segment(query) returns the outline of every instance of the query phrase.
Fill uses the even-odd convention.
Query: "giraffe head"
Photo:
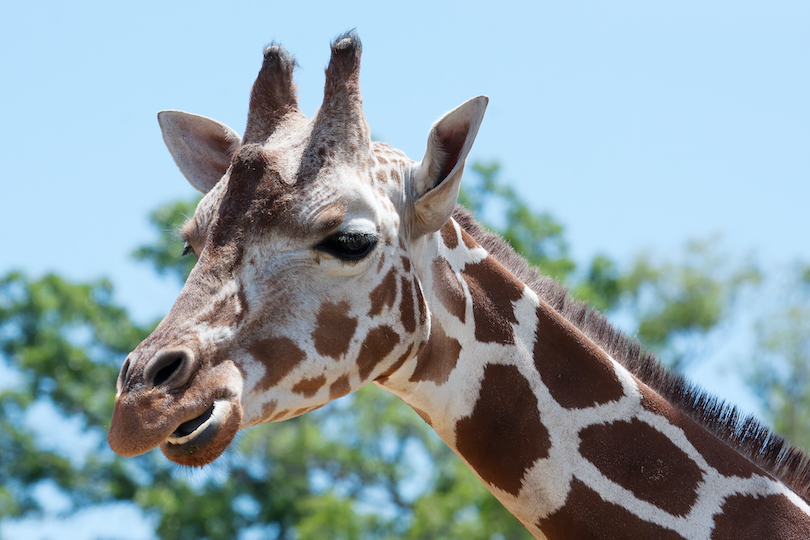
[[[359,90],[360,40],[351,32],[333,42],[322,106],[310,120],[299,110],[292,76],[294,61],[282,47],[273,44],[265,50],[263,64],[252,90],[244,139],[219,122],[175,110],[158,115],[164,138],[176,163],[194,187],[206,194],[181,232],[198,260],[173,308],[156,329],[126,360],[118,377],[115,407],[108,439],[113,450],[124,456],[138,455],[159,445],[166,456],[180,464],[202,466],[222,454],[240,428],[290,418],[318,407],[396,369],[415,354],[428,335],[430,321],[421,291],[418,268],[410,261],[419,254],[420,238],[439,230],[453,212],[464,163],[483,116],[487,98],[474,98],[444,116],[430,129],[425,157],[417,164],[401,152],[371,140]]]

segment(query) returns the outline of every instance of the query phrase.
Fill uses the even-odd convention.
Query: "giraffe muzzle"
[[[207,362],[201,363],[199,354],[185,346],[162,348],[158,353],[141,356],[136,352],[132,354],[122,368],[108,439],[111,448],[121,456],[139,455],[159,446],[166,457],[181,465],[202,466],[216,459],[229,445],[239,428],[242,417],[242,409],[239,399],[241,384],[239,373],[230,362],[211,364]]]

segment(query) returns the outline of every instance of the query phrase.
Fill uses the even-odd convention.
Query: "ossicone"
[[[296,63],[293,57],[279,44],[271,43],[263,51],[264,59],[260,71],[252,88],[249,106],[247,125],[244,138],[245,142],[258,142],[269,137],[288,116],[301,114],[298,108],[296,89],[293,79],[293,73]]]

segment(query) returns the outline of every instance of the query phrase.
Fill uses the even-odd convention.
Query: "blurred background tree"
[[[748,382],[760,401],[766,417],[776,430],[803,447],[810,448],[810,266],[793,270],[787,283],[781,286],[781,297],[776,312],[760,318],[757,327],[757,355],[751,357],[748,373]]]
[[[83,508],[128,500],[143,511],[161,539],[434,538],[496,539],[530,538],[526,531],[408,406],[373,385],[303,417],[241,432],[236,444],[216,463],[197,472],[176,468],[157,451],[124,460],[111,452],[105,443],[119,365],[156,324],[137,325],[114,299],[109,282],[71,283],[53,274],[36,280],[12,271],[0,280],[0,348],[7,382],[0,387],[0,520],[41,516],[48,512],[46,492],[56,493],[65,501],[59,513],[65,517]],[[562,225],[547,213],[532,211],[515,191],[500,181],[498,163],[477,163],[466,181],[460,200],[543,271],[567,284],[576,295],[612,316],[629,321],[639,339],[678,370],[697,360],[702,336],[727,320],[742,287],[758,285],[761,273],[751,264],[730,262],[714,242],[690,244],[682,258],[661,262],[643,254],[625,270],[606,255],[598,255],[581,268],[572,260]],[[761,324],[758,347],[776,359],[777,371],[768,363],[758,363],[748,379],[776,428],[802,444],[810,443],[807,427],[810,419],[810,294],[810,269],[803,269],[793,286],[798,292],[783,315]],[[175,232],[196,206],[197,199],[165,205],[150,216],[157,233],[156,241],[133,254],[159,272],[184,281],[194,263],[193,257],[181,258],[182,244]]]

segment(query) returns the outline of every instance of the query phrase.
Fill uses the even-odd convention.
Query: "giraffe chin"
[[[213,461],[221,455],[233,440],[239,428],[241,420],[241,407],[227,399],[217,399],[203,414],[178,426],[176,430],[160,444],[160,448],[164,455],[172,461],[181,465],[196,467],[201,467]]]

